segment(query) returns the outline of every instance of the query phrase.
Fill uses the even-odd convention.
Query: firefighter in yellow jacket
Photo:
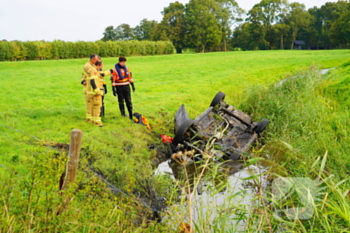
[[[90,55],[90,59],[84,66],[83,71],[81,79],[81,83],[83,86],[83,93],[86,94],[86,80],[89,75],[88,72],[91,67],[95,65],[96,61],[100,60],[98,59],[98,55],[94,54],[92,54]]]
[[[83,93],[85,94],[85,98],[86,100],[86,95],[87,79],[89,75],[89,73],[88,73],[92,66],[94,66],[95,62],[98,61],[98,55],[94,54],[92,54],[90,55],[90,59],[84,66],[83,71],[81,79],[81,83],[83,86]],[[91,113],[89,105],[88,107],[88,102],[86,102],[86,120],[89,122],[91,122]]]
[[[104,89],[103,84],[100,79],[100,75],[101,73],[105,73],[106,75],[110,75],[110,71],[99,71],[97,67],[102,65],[101,61],[97,61],[94,66],[93,66],[88,70],[88,74],[89,74],[86,80],[86,100],[88,108],[87,112],[91,112],[91,117],[87,119],[89,122],[93,123],[98,126],[101,127],[103,126],[100,115],[101,111],[102,101],[102,97],[104,93]]]
[[[95,54],[91,54],[90,56],[90,60],[84,65],[84,69],[83,70],[81,83],[83,86],[83,93],[85,94],[86,104],[86,121],[89,122],[94,123],[92,119],[93,119],[92,114],[92,107],[90,106],[91,102],[88,102],[88,98],[86,97],[87,91],[87,86],[88,82],[87,81],[90,75],[90,69],[95,66],[96,62],[100,61],[101,60],[99,56]],[[99,71],[99,76],[102,75],[109,75],[114,71],[111,69],[108,71]]]

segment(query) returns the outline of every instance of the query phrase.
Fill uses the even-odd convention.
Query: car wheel
[[[264,119],[259,123],[258,124],[254,130],[255,132],[259,134],[263,132],[266,128],[269,123],[271,123],[266,119]]]
[[[174,138],[173,140],[173,144],[176,145],[179,143],[182,143],[184,139],[184,135],[188,129],[192,126],[193,122],[194,121],[190,119],[186,119],[178,128]]]
[[[220,101],[224,100],[225,96],[226,95],[222,92],[218,92],[214,98],[213,99],[210,105],[210,107],[214,107],[220,103]]]

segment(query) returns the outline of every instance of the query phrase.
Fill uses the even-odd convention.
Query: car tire
[[[223,92],[218,92],[214,98],[213,99],[209,107],[214,107],[219,104],[223,99],[224,101],[225,95]]]
[[[194,121],[190,119],[186,119],[178,128],[172,143],[175,145],[176,145],[183,142],[184,138],[184,135],[188,129],[192,126]]]
[[[259,134],[263,132],[266,128],[269,123],[271,123],[266,119],[264,119],[259,123],[258,124],[254,130],[255,132]]]

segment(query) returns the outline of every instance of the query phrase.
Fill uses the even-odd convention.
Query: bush
[[[25,48],[26,48],[27,53],[26,54],[26,59],[30,60],[34,60],[39,58],[39,47],[37,43],[30,41],[28,41],[23,43]]]
[[[106,42],[99,40],[101,41],[98,41],[96,42],[99,47],[99,55],[102,57],[107,57],[108,51],[108,44],[107,46]]]
[[[13,46],[10,42],[4,41],[0,41],[0,61],[9,61],[14,59],[14,53],[15,51]]]
[[[51,48],[52,50],[52,43],[47,42],[43,41],[39,41],[35,42],[37,45],[39,49],[39,59],[51,59],[52,57]]]
[[[118,44],[120,47],[120,55],[122,56],[126,56],[130,54],[130,50],[129,45],[126,41],[120,41],[122,42],[118,42]]]
[[[116,42],[110,41],[108,41],[104,43],[108,44],[107,45],[107,55],[110,57],[116,57],[120,56],[121,52],[120,50],[121,50],[120,44],[119,46]]]
[[[20,60],[24,60],[26,56],[27,51],[23,43],[24,42],[17,41],[13,41],[11,42],[13,47],[14,47],[14,57],[13,57],[15,61]]]

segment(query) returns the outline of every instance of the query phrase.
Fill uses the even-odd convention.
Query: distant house
[[[294,41],[293,45],[293,49],[299,49],[300,50],[304,48],[306,43],[304,42],[306,41],[300,41],[302,40],[298,41]]]

